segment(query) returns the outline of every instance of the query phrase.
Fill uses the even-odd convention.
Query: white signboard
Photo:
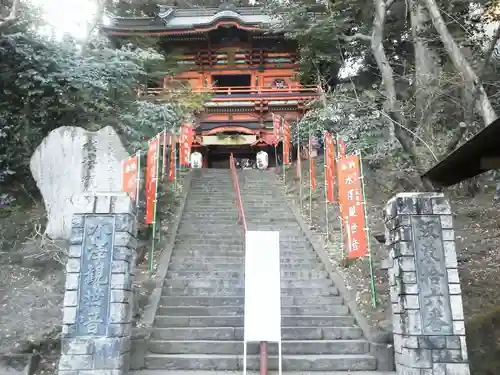
[[[248,342],[277,342],[279,347],[279,366],[281,374],[281,289],[279,231],[247,231],[246,235],[245,254],[245,281],[244,324],[244,375],[246,371],[246,350]]]

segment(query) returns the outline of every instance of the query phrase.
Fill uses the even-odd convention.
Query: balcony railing
[[[191,89],[192,92],[197,93],[205,93],[213,95],[212,99],[213,101],[228,100],[236,100],[247,99],[252,97],[260,99],[263,97],[276,98],[305,97],[311,97],[318,96],[321,90],[316,86],[301,86],[299,87],[273,88],[232,87],[217,87],[195,88]],[[168,88],[150,88],[145,91],[140,91],[138,96],[160,96],[165,92],[169,90]]]

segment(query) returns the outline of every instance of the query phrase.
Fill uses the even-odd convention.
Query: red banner
[[[283,120],[283,161],[284,165],[288,165],[291,161],[290,158],[291,136],[291,131],[289,123],[284,119]]]
[[[275,141],[276,145],[278,143],[282,133],[282,117],[273,113],[272,116],[273,120],[273,124]]]
[[[176,157],[176,149],[177,145],[176,140],[174,135],[171,135],[170,140],[170,160],[169,175],[169,179],[170,181],[174,181],[175,179]]]
[[[341,137],[339,135],[337,138],[338,157],[338,158],[342,158],[346,156],[347,151],[347,147],[345,143]]]
[[[135,154],[122,162],[122,190],[128,194],[134,201],[137,201],[138,165],[138,156],[139,155]]]
[[[301,180],[302,176],[302,174],[301,167],[302,169],[301,162],[301,155],[300,142],[297,147],[297,163],[296,176],[298,180]]]
[[[167,171],[167,150],[169,138],[169,136],[166,130],[164,130],[162,139],[163,137],[162,143],[163,147],[162,158],[161,179],[163,180],[165,175]]]
[[[334,204],[334,195],[335,157],[335,151],[334,140],[333,136],[326,132],[324,133],[325,165],[325,181],[327,192],[327,201]]]
[[[148,145],[147,158],[145,181],[146,190],[146,217],[145,224],[152,224],[154,221],[155,208],[157,189],[157,169],[159,158],[160,139],[159,135],[149,141]]]
[[[364,209],[362,180],[359,155],[349,155],[338,161],[338,167],[339,202],[341,206],[341,214],[343,218],[347,248],[347,258],[351,259],[361,257],[368,254],[368,245],[366,227],[366,222]]]
[[[191,147],[194,140],[194,130],[191,126],[187,125],[181,125],[180,144],[180,149],[179,160],[181,165],[190,166],[190,161],[189,159],[191,151]]]
[[[312,149],[313,139],[311,135],[309,138],[309,159],[310,179],[310,186],[312,190],[314,190],[316,186],[315,183],[315,176],[314,163],[314,159],[312,156]]]

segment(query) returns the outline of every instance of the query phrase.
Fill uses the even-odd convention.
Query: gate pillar
[[[130,197],[123,193],[101,193],[97,195],[85,195],[78,199],[79,212],[73,216],[69,255],[66,267],[66,289],[64,297],[64,308],[62,334],[62,353],[59,365],[59,375],[120,375],[127,372],[129,367],[133,303],[132,292],[136,250],[137,225],[134,205]]]
[[[397,195],[388,202],[385,213],[386,243],[389,247],[389,277],[393,319],[394,344],[397,375],[470,375],[467,351],[461,290],[458,275],[454,233],[450,206],[443,194],[431,193],[405,193]]]

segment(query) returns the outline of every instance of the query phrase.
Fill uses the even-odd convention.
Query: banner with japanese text
[[[173,181],[175,180],[176,160],[176,149],[177,145],[175,135],[171,135],[170,140],[170,156],[169,177],[169,181]]]
[[[297,151],[297,158],[296,173],[296,177],[300,182],[302,178],[302,174],[301,155],[301,151],[300,144],[298,144]]]
[[[313,153],[312,155],[313,149],[313,138],[311,135],[309,138],[309,160],[310,180],[310,186],[313,191],[316,187],[315,182],[315,177],[314,162]]]
[[[162,160],[161,177],[162,181],[167,172],[167,166],[168,168],[167,161],[167,156],[168,158],[167,150],[168,146],[169,136],[168,132],[165,129],[162,134]]]
[[[286,165],[290,164],[291,160],[290,161],[291,135],[291,130],[290,125],[284,118],[283,120],[283,164]]]
[[[161,137],[157,136],[148,142],[147,160],[146,167],[145,183],[146,199],[146,217],[145,224],[152,224],[155,220],[155,207],[157,191],[157,184],[158,180],[157,176],[159,157],[160,142],[160,138]]]
[[[134,154],[134,155],[126,159],[122,163],[122,191],[126,193],[135,201],[137,201],[138,179],[138,167],[139,163],[138,158],[138,154]]]
[[[347,251],[347,259],[362,257],[368,254],[368,242],[366,228],[366,222],[363,197],[363,185],[360,166],[360,160],[358,155],[348,155],[343,158],[338,160],[337,169],[338,173],[339,201],[341,208],[341,213],[344,225]]]
[[[333,136],[326,132],[324,133],[325,165],[325,182],[327,191],[326,194],[328,203],[334,203],[334,193],[335,159],[335,147],[334,140]]]
[[[282,132],[282,117],[279,115],[273,113],[272,115],[273,121],[273,125],[275,141],[276,145],[278,143],[280,138],[281,138]]]
[[[180,136],[179,143],[180,141],[179,161],[181,165],[190,166],[190,156],[192,144],[194,140],[194,129],[189,125],[185,124],[180,127]]]

